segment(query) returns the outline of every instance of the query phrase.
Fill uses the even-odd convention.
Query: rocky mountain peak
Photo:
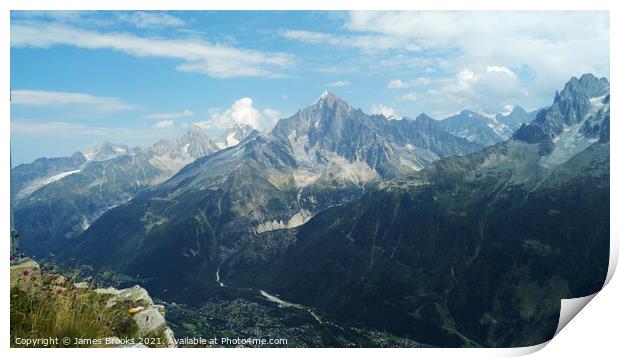
[[[73,161],[74,161],[81,164],[82,163],[85,161],[86,161],[86,157],[84,155],[81,151],[75,151],[77,152],[73,153],[71,157]]]
[[[358,122],[359,125],[370,117],[358,109],[354,109],[346,102],[330,92],[325,91],[318,99],[315,103],[294,114],[293,116],[279,120],[272,132],[276,136],[288,142],[290,136],[298,138],[308,136],[311,147],[318,142],[323,144],[330,143],[328,146],[332,147],[342,139],[345,122]]]
[[[196,125],[191,125],[188,129],[184,137],[190,140],[195,140],[202,141],[206,139],[208,140],[208,136],[207,135],[204,131],[203,129]]]
[[[522,107],[518,105],[515,105],[512,109],[509,115],[509,116],[518,115],[526,115],[527,113],[527,111]]]
[[[184,158],[187,160],[191,158],[195,159],[211,153],[218,149],[216,146],[202,129],[199,126],[191,125],[183,136],[175,139],[168,139],[159,141],[147,149],[147,151],[156,156],[163,156],[173,158]]]
[[[590,73],[582,75],[579,79],[576,77],[572,77],[566,84],[563,90],[558,95],[557,91],[554,103],[558,103],[570,99],[575,99],[579,97],[594,98],[603,96],[609,93],[609,81],[604,77],[597,78]]]
[[[563,90],[555,95],[554,103],[549,107],[540,111],[535,119],[531,124],[523,126],[514,134],[513,139],[531,143],[541,143],[541,154],[549,154],[557,147],[558,151],[562,150],[567,153],[571,153],[580,146],[575,145],[576,141],[581,141],[584,147],[590,139],[604,138],[607,131],[606,120],[609,116],[609,106],[603,97],[609,94],[609,82],[605,77],[598,78],[591,74],[584,74],[580,78],[572,77],[566,84]]]
[[[192,158],[198,158],[205,155],[209,154],[215,150],[215,145],[203,130],[198,126],[192,125],[184,136],[181,140],[181,145],[187,146],[182,149],[188,152]]]
[[[597,78],[597,77],[590,73],[588,73],[581,76],[581,77],[578,81],[580,85],[590,98],[603,96],[609,93],[609,81],[604,77]]]
[[[609,82],[605,77],[598,78],[590,74],[584,74],[579,79],[572,77],[566,84],[563,90],[555,96],[553,107],[557,107],[557,111],[563,118],[564,123],[568,125],[574,124],[583,119],[588,112],[591,106],[591,99],[604,96],[609,93]]]
[[[334,94],[328,91],[324,91],[312,107],[315,108],[320,108],[339,109],[347,111],[351,111],[351,106],[346,102]]]
[[[204,132],[204,130],[199,126],[195,124],[191,124],[193,125],[190,125],[187,131],[188,135],[190,133],[194,133],[203,134]]]
[[[417,116],[415,120],[418,121],[422,122],[427,121],[434,121],[434,119],[426,114],[427,113],[421,113],[421,114]]]
[[[108,142],[103,142],[95,145],[93,149],[89,151],[82,152],[82,154],[86,159],[90,160],[94,160],[98,161],[111,159],[116,157],[120,155],[124,155],[134,153],[135,149],[123,144],[119,144]]]

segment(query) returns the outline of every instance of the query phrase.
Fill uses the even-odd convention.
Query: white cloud
[[[158,122],[152,127],[157,128],[168,128],[174,126],[174,121],[172,120],[163,120]]]
[[[253,101],[250,97],[244,97],[234,102],[230,109],[220,113],[214,113],[212,116],[213,121],[221,128],[227,127],[231,124],[246,124],[255,128],[259,127],[262,117],[259,111],[252,107]]]
[[[147,127],[141,128],[122,128],[100,127],[68,122],[42,122],[22,120],[12,120],[11,125],[11,136],[26,137],[32,140],[40,139],[63,140],[76,140],[96,142],[102,142],[109,141],[134,145],[134,144],[145,145],[151,144],[162,139],[162,131],[158,128]],[[181,134],[171,131],[165,133],[172,137]]]
[[[408,81],[404,81],[400,79],[395,79],[390,81],[386,86],[389,89],[400,89],[413,87],[418,86],[422,86],[430,84],[432,81],[432,79],[427,77],[422,77],[414,79]]]
[[[420,48],[415,43],[410,43],[404,46],[400,40],[391,36],[375,35],[336,35],[328,33],[299,30],[284,30],[280,32],[284,38],[313,44],[337,46],[337,47],[356,48],[369,53],[394,49],[405,49],[409,51],[419,51]]]
[[[491,66],[480,72],[474,72],[468,69],[464,69],[457,74],[452,82],[440,90],[440,96],[446,99],[455,101],[465,106],[487,112],[492,113],[503,110],[506,105],[513,104],[523,99],[527,95],[515,73],[508,68],[497,66]]]
[[[446,74],[456,74],[467,69],[476,73],[486,72],[488,67],[511,70],[522,77],[521,84],[530,95],[519,102],[528,101],[530,107],[541,106],[549,102],[555,90],[562,87],[569,78],[590,72],[598,76],[609,76],[610,45],[609,13],[604,11],[376,11],[353,11],[348,13],[344,26],[348,33],[340,34],[294,30],[281,31],[283,37],[297,41],[336,48],[357,48],[367,53],[346,68],[322,67],[323,72],[341,73],[345,71],[385,73],[390,70],[401,71],[405,68],[420,73],[433,73],[433,82],[429,84],[439,91],[446,85],[445,78],[435,82],[435,76]],[[388,88],[407,88],[417,86],[402,77],[388,84]]]
[[[137,109],[137,106],[125,103],[116,97],[102,97],[84,93],[47,91],[29,90],[15,90],[11,92],[11,105],[31,107],[51,107],[74,106],[90,106],[97,110],[106,111],[117,111]]]
[[[253,107],[253,100],[248,97],[244,97],[235,101],[230,108],[223,110],[211,110],[211,117],[204,121],[194,123],[204,129],[213,128],[224,129],[229,128],[236,124],[243,125],[248,125],[257,129],[261,129],[271,125],[279,118],[280,112],[274,109],[267,108],[261,111]]]
[[[199,39],[173,39],[142,37],[133,34],[113,32],[105,33],[81,29],[63,25],[34,22],[16,22],[11,25],[11,47],[24,47],[47,48],[54,46],[65,45],[88,49],[109,49],[140,57],[159,57],[177,59],[183,61],[176,69],[180,71],[200,73],[220,78],[250,76],[267,77],[278,77],[283,75],[278,71],[291,66],[293,60],[290,55],[283,53],[270,53],[217,45]]]
[[[189,110],[185,110],[181,112],[159,113],[150,114],[145,116],[146,119],[161,120],[171,119],[175,119],[183,117],[190,117],[195,115],[195,113]]]
[[[139,28],[153,28],[176,27],[182,26],[186,23],[180,18],[165,13],[149,11],[136,11],[138,12],[126,13],[122,13],[119,17],[120,19],[130,23]]]
[[[508,116],[513,111],[514,107],[513,105],[508,104],[504,106],[503,111],[499,112],[503,115]]]
[[[524,12],[508,11],[499,12],[479,11],[461,12],[439,11],[380,11],[376,12],[354,11],[349,13],[345,26],[349,31],[388,37],[404,46],[413,42],[424,50],[450,51],[458,54],[444,60],[442,66],[455,72],[467,69],[479,72],[486,66],[497,64],[504,68],[526,68],[534,74],[532,88],[546,98],[556,89],[561,87],[570,77],[588,72],[607,76],[609,72],[609,13],[605,11],[578,11],[562,12],[552,11]]]
[[[351,84],[350,81],[346,80],[339,80],[328,84],[329,87],[341,87],[348,86]]]
[[[385,106],[380,104],[378,105],[373,105],[371,109],[371,114],[383,115],[384,116],[389,119],[396,118],[396,113],[394,108],[387,106]]]
[[[275,124],[282,116],[281,112],[277,110],[269,108],[264,108],[263,112],[265,116],[269,121],[268,127],[269,126],[271,126]]]
[[[436,89],[430,89],[426,93],[410,98],[417,100],[420,105],[430,108],[435,108],[445,112],[459,111],[463,109],[468,109],[489,114],[500,112],[517,103],[522,103],[529,95],[516,74],[508,68],[500,66],[489,66],[480,71],[465,69],[458,72],[453,78],[442,80],[443,85]]]
[[[406,83],[399,79],[393,79],[395,80],[392,80],[385,86],[389,89],[394,89],[407,88],[408,86]]]

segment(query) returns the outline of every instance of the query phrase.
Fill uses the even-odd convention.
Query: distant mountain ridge
[[[541,143],[543,152],[550,153],[555,150],[561,150],[561,143],[557,141],[568,136],[576,140],[574,145],[582,146],[593,140],[609,140],[609,81],[605,78],[599,79],[590,74],[585,74],[580,78],[572,77],[560,93],[556,92],[553,105],[539,112],[534,121],[528,125],[524,125],[515,133],[514,138],[527,143]]]
[[[224,149],[238,144],[245,139],[250,136],[255,129],[249,125],[245,125],[235,124],[234,126],[223,132],[219,139],[215,142],[216,146],[220,149]]]
[[[351,162],[363,163],[383,177],[389,177],[405,172],[419,170],[431,162],[446,156],[466,153],[479,149],[479,145],[473,144],[444,131],[434,122],[427,121],[423,118],[415,121],[407,118],[398,121],[390,120],[381,115],[369,116],[359,109],[355,109],[341,99],[329,92],[325,92],[314,104],[288,118],[280,120],[271,133],[280,141],[286,144],[293,152],[298,164],[311,166],[325,162],[324,152],[332,152]]]
[[[258,287],[309,307],[343,325],[364,326],[390,331],[395,335],[442,347],[510,347],[540,344],[552,338],[556,330],[562,299],[590,295],[602,288],[608,269],[610,230],[610,186],[609,107],[607,79],[586,75],[570,80],[551,106],[540,112],[533,123],[523,125],[511,139],[468,155],[451,157],[437,161],[421,171],[382,182],[359,198],[317,213],[305,224],[288,232],[279,239],[289,244],[269,258],[234,256],[220,266],[220,275],[228,285],[236,287]]]
[[[526,112],[521,106],[515,106],[508,115],[499,113],[492,117],[479,114],[469,110],[464,110],[458,114],[439,121],[442,128],[455,135],[466,139],[472,142],[480,144],[484,146],[489,146],[509,139],[522,124],[529,124],[535,117],[538,111]]]
[[[446,132],[431,118],[406,119],[391,121],[382,116],[370,116],[330,93],[325,93],[313,104],[278,122],[272,131],[251,136],[238,144],[201,158],[186,166],[170,179],[126,203],[108,211],[72,241],[72,246],[58,250],[62,258],[80,257],[96,265],[109,265],[121,271],[146,277],[159,277],[158,283],[173,283],[179,287],[186,287],[193,281],[196,300],[221,286],[213,280],[219,264],[234,255],[263,255],[265,240],[255,241],[256,236],[276,238],[287,230],[302,225],[318,212],[353,199],[381,180],[416,171],[445,156],[465,154],[478,150],[480,146]],[[268,240],[275,249],[285,243]]]
[[[106,142],[96,145],[92,150],[84,151],[77,151],[71,157],[39,158],[31,163],[21,164],[11,169],[11,190],[17,201],[29,195],[38,189],[48,184],[80,170],[84,166],[91,161],[99,161],[111,159],[120,155],[127,155],[137,152],[140,148],[131,148],[125,145]]]
[[[20,228],[23,237],[27,237],[23,246],[34,254],[44,254],[53,248],[63,245],[66,240],[80,233],[106,211],[124,203],[140,193],[168,179],[184,166],[196,159],[219,150],[213,141],[198,127],[192,126],[181,138],[162,140],[149,147],[142,149],[107,143],[96,147],[94,151],[88,152],[90,160],[80,153],[75,155],[75,165],[62,167],[63,172],[40,171],[45,175],[40,181],[25,188],[17,186],[20,190],[14,210],[16,227]],[[16,168],[14,175],[18,175],[32,165],[26,165]]]
[[[494,118],[509,128],[521,124],[514,134],[487,126],[493,119],[464,111],[451,130],[458,131],[461,123],[484,124],[468,133],[493,142],[489,147],[448,132],[441,123],[423,114],[414,119],[390,120],[380,115],[368,115],[327,91],[315,103],[278,122],[272,131],[264,133],[253,131],[243,140],[222,142],[225,148],[194,160],[171,176],[111,207],[69,238],[58,235],[67,227],[57,229],[55,246],[48,246],[62,263],[86,263],[143,279],[149,290],[168,302],[202,303],[216,296],[234,300],[238,292],[268,290],[271,294],[312,309],[318,315],[344,326],[367,327],[433,346],[502,347],[535,345],[551,338],[556,329],[561,299],[589,295],[601,288],[607,272],[609,252],[609,81],[586,74],[570,80],[551,105],[537,113],[535,119],[516,106],[510,116]],[[53,215],[35,210],[21,216],[21,225],[38,222]],[[34,194],[57,188],[58,196],[47,203],[58,203],[66,189],[55,186],[78,177],[74,173]],[[28,232],[24,237],[33,248],[44,234]],[[488,136],[485,127],[506,138]]]

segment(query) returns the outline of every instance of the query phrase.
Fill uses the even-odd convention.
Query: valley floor
[[[239,344],[225,344],[226,340],[245,339],[259,339],[264,338],[276,344],[257,345],[253,347],[415,347],[419,348],[427,346],[411,340],[395,336],[389,333],[364,328],[346,327],[319,318],[312,310],[300,305],[288,303],[272,295],[258,294],[249,290],[242,293],[236,298],[215,298],[198,307],[179,304],[165,303],[168,321],[178,338],[203,338],[207,341],[219,343],[207,346],[235,347]],[[185,347],[196,347],[193,345],[185,345]],[[184,347],[181,342],[180,347]]]

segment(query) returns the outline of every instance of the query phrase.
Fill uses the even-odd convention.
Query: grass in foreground
[[[11,289],[10,308],[10,324],[11,346],[16,348],[16,338],[30,339],[53,337],[70,337],[72,342],[68,345],[61,343],[51,346],[68,347],[74,347],[79,345],[74,344],[76,338],[96,338],[117,337],[121,338],[134,337],[138,328],[128,311],[129,306],[118,304],[110,309],[105,306],[108,296],[98,294],[89,288],[74,288],[74,281],[52,273],[43,273],[39,275],[25,275],[21,278],[24,282]]]

